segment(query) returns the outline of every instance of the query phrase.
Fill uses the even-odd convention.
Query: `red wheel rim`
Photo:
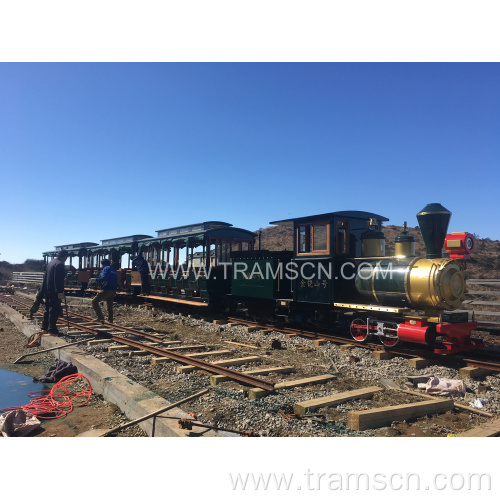
[[[387,347],[394,347],[400,343],[400,339],[396,337],[380,337],[380,340],[383,345]]]
[[[350,328],[350,332],[353,339],[359,342],[364,342],[369,339],[371,335],[368,331],[367,323],[359,318],[355,318],[351,323]]]

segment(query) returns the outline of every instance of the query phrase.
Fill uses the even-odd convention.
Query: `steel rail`
[[[289,327],[277,328],[273,325],[262,325],[256,322],[230,316],[227,321],[244,325],[258,326],[267,329],[273,328],[277,331],[315,339],[322,339],[338,343],[348,344],[367,349],[375,350],[384,349],[393,354],[411,357],[421,357],[435,360],[452,362],[457,364],[464,363],[468,366],[473,366],[500,372],[500,363],[469,358],[464,358],[459,355],[450,355],[436,354],[430,350],[401,348],[392,348],[376,343],[361,343],[351,339],[321,332],[317,332],[309,330],[295,329]],[[156,335],[131,328],[121,326],[103,321],[102,325],[109,327],[153,341],[161,343]],[[124,338],[115,335],[116,339],[112,339],[112,334],[88,327],[75,322],[70,322],[71,327],[96,335],[107,335],[112,341],[123,343]],[[6,302],[13,302],[24,307],[29,307],[29,305],[8,295]],[[76,313],[71,313],[74,317],[92,322],[96,322],[93,318]],[[214,365],[196,359],[205,365],[203,369],[209,370]],[[147,344],[140,343],[140,349],[152,352]],[[195,366],[201,367],[188,357],[186,362]],[[162,356],[174,358],[166,354],[166,350],[162,350]],[[500,357],[499,353],[483,353],[490,356],[496,354]],[[67,324],[66,320],[60,318],[59,322]],[[220,372],[215,372],[233,378],[233,376]],[[227,370],[222,367],[217,367],[218,369]],[[176,356],[184,357],[176,353]],[[266,390],[271,390],[267,386]],[[255,379],[261,381],[263,379]]]
[[[150,352],[157,355],[167,357],[181,363],[192,365],[210,372],[217,374],[224,375],[232,379],[270,391],[274,390],[274,383],[249,375],[245,375],[241,372],[209,363],[201,360],[182,355],[164,348],[149,345],[132,339],[110,335],[111,339],[117,342]]]
[[[441,361],[445,361],[458,364],[463,363],[480,367],[481,362],[488,370],[500,371],[500,363],[470,359],[454,354],[435,354],[432,350],[420,349],[413,349],[402,347],[391,348],[378,343],[371,343],[367,342],[361,343],[354,340],[325,333],[306,330],[295,329],[287,327],[283,328],[278,328],[273,325],[261,325],[256,322],[248,321],[238,318],[228,318],[232,323],[245,324],[262,327],[264,329],[268,329],[272,328],[279,332],[288,333],[315,339],[322,339],[338,343],[354,345],[361,348],[375,350],[383,349],[390,353],[402,356],[415,357],[419,357]],[[473,351],[479,354],[483,354],[487,356],[500,357],[500,353],[494,351],[484,352],[484,349]]]
[[[212,373],[223,375],[234,380],[270,391],[274,390],[274,383],[250,375],[246,375],[241,372],[212,364],[208,362],[182,355],[164,348],[149,345],[142,342],[123,337],[118,335],[100,331],[97,329],[78,323],[69,321],[71,327],[96,335],[105,335],[111,341],[126,345],[155,354],[159,356],[167,357],[181,363],[198,367]],[[130,329],[134,335],[147,336],[146,333]],[[118,328],[115,324],[109,323],[109,325]],[[62,319],[63,323],[67,324],[66,320]],[[154,340],[158,340],[157,336]]]
[[[92,322],[99,323],[98,326],[102,326],[109,327],[114,329],[123,331],[124,333],[133,334],[133,335],[143,337],[149,340],[156,341],[161,343],[161,341],[158,337],[158,334],[153,334],[139,330],[107,322],[100,322],[90,317],[77,313],[72,312],[71,315],[79,319],[83,319]],[[100,331],[101,334],[108,333]],[[79,325],[79,323],[75,323],[75,325]]]
[[[113,323],[105,322],[101,322],[91,317],[80,314],[71,311],[70,316],[72,318],[81,319],[89,322],[98,323],[97,327],[102,326],[111,327],[117,330],[121,330],[125,333],[134,334],[132,335],[140,336],[152,341],[159,341],[158,335],[152,334],[131,328],[118,325]],[[95,335],[98,334],[102,335],[108,333],[94,329],[91,327],[87,327],[77,322],[70,321],[69,326]],[[30,305],[18,299],[11,299],[10,301],[22,307],[30,308]],[[58,318],[58,323],[68,325],[68,321],[62,318]],[[37,312],[36,315],[41,317],[42,313]]]
[[[500,363],[496,363],[485,361],[470,359],[461,359],[469,366],[486,369],[499,372],[500,370]]]

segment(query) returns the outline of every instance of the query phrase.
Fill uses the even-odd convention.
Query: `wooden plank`
[[[473,300],[467,300],[463,302],[463,304],[470,305],[490,306],[500,306],[500,301],[491,301]]]
[[[460,409],[488,417],[490,418],[494,416],[493,414],[468,406],[455,402],[454,403],[454,407]],[[422,393],[410,390],[400,389],[398,386],[398,390],[409,394],[416,395],[426,398],[430,400],[443,400],[443,397],[434,396],[424,393]]]
[[[126,345],[119,345],[117,346],[112,346],[108,347],[108,352],[118,351],[123,350],[139,350],[135,347]],[[148,346],[156,346],[159,344],[157,343],[149,343],[144,345]]]
[[[176,299],[167,297],[155,296],[147,296],[156,301],[162,301],[178,303],[185,304],[192,306],[203,307],[207,307],[209,304],[205,302],[200,302],[193,300],[188,300]]]
[[[100,344],[105,343],[110,343],[115,341],[108,339],[104,339],[102,340],[91,340],[87,342],[87,346],[91,346]]]
[[[301,379],[283,382],[281,383],[275,384],[275,389],[283,389],[297,387],[311,384],[322,383],[338,378],[336,376],[328,374],[323,374],[325,375],[320,375]]]
[[[228,354],[233,351],[227,350],[219,350],[217,351],[208,351],[200,353],[194,353],[186,354],[183,356],[195,358],[200,358],[218,355]],[[176,361],[171,358],[167,357],[157,357],[152,360],[152,364],[163,363],[167,362]]]
[[[421,369],[427,367],[430,363],[431,365],[431,360],[423,358],[412,358],[408,359],[408,365],[416,369]]]
[[[258,330],[262,328],[255,326],[247,326],[245,327],[244,328],[245,332],[253,332]]]
[[[224,341],[224,343],[233,344],[231,345],[236,345],[247,348],[256,349],[262,349],[259,347],[242,343],[235,342],[229,341]]]
[[[324,374],[326,375],[321,375],[307,378],[294,380],[275,384],[275,389],[284,389],[302,386],[306,385],[326,382],[333,379],[336,379],[336,376],[328,374]],[[249,390],[248,396],[250,400],[254,400],[259,399],[265,397],[272,393],[264,389],[258,388],[253,388]]]
[[[249,363],[259,362],[263,359],[259,356],[247,356],[249,357],[238,358],[216,361],[211,364],[224,367],[233,366],[237,366]],[[189,373],[200,368],[190,365],[184,365],[177,368],[177,373]],[[153,364],[155,360],[153,358],[152,362]]]
[[[253,375],[265,375],[271,373],[290,373],[296,369],[292,366],[285,366],[281,367],[270,367],[244,371],[242,373]],[[210,384],[214,386],[222,382],[227,381],[232,379],[223,375],[212,375],[210,378]]]
[[[145,356],[154,354],[148,351],[140,350],[136,351],[130,351],[128,355],[129,357],[129,358],[137,356]]]
[[[212,356],[225,354],[229,354],[233,351],[227,350],[217,350],[215,351],[208,351],[200,353],[195,353],[185,354],[186,358],[187,357],[199,358]]]
[[[372,354],[373,357],[378,360],[387,360],[392,358],[393,356],[393,354],[389,352],[385,351],[373,351]]]
[[[328,341],[324,339],[316,339],[314,340],[313,341],[313,345],[318,346],[320,346],[326,343]]]
[[[171,347],[170,347],[167,349],[175,351],[176,350],[184,350],[202,348],[206,348],[207,346],[202,344],[199,344],[195,345],[179,346]]]
[[[341,344],[340,347],[340,351],[346,351],[354,348],[359,346],[352,344]]]
[[[127,351],[137,349],[136,347],[125,345],[119,345],[117,346],[112,346],[108,347],[108,352],[119,351]]]
[[[295,404],[294,413],[298,415],[305,415],[309,409],[312,411],[324,407],[330,407],[355,399],[363,399],[370,398],[377,392],[382,391],[385,389],[375,386],[371,386],[365,388],[339,393],[324,397],[300,402]]]
[[[253,388],[249,390],[248,395],[249,399],[251,400],[255,400],[263,398],[271,394],[272,392],[264,389],[258,388]]]
[[[458,437],[493,437],[500,436],[500,419],[496,419],[493,421],[487,422],[476,427],[472,429],[456,435]]]
[[[497,329],[499,326],[500,328],[500,321],[478,321],[478,327],[486,328]]]
[[[468,279],[467,282],[469,284],[474,284],[483,285],[487,284],[500,285],[500,279]]]
[[[454,402],[450,399],[444,400],[432,400],[421,402],[378,408],[364,411],[348,412],[348,427],[354,430],[363,430],[381,427],[389,425],[396,420],[400,421],[416,418],[435,413],[443,413],[454,408]]]
[[[204,345],[194,345],[190,346],[169,347],[169,350],[181,350],[186,349],[203,348],[207,347]],[[139,350],[137,351],[133,351],[129,353],[129,357],[140,356],[144,356],[151,355],[152,353],[148,351],[143,350]],[[171,358],[160,358],[162,359],[171,360]]]
[[[459,375],[465,378],[469,378],[471,379],[473,378],[486,376],[492,373],[492,371],[487,369],[480,368],[472,366],[467,366],[469,367],[463,367],[459,369]]]
[[[483,295],[496,296],[500,296],[500,291],[486,290],[480,291],[474,290],[468,291],[466,295]]]
[[[461,312],[474,313],[475,316],[480,316],[478,315],[485,316],[492,316],[496,317],[500,316],[500,312],[487,311],[471,310],[473,309],[469,310],[458,310],[455,312]]]

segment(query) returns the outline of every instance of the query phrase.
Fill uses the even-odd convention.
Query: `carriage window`
[[[307,224],[298,226],[297,231],[297,252],[300,254],[316,253],[325,254],[329,253],[329,224],[326,222],[319,222],[317,223]]]
[[[327,225],[315,225],[312,227],[313,247],[313,251],[323,251],[327,250]]]
[[[349,254],[349,225],[348,221],[337,220],[336,243],[336,254]]]
[[[299,231],[298,252],[301,253],[307,253],[310,251],[309,248],[309,241],[308,234],[309,226],[299,226],[298,233]]]

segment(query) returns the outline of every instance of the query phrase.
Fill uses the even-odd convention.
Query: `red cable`
[[[34,391],[29,393],[29,397],[33,399],[26,405],[10,408],[0,409],[0,414],[8,411],[21,409],[41,419],[54,419],[62,417],[73,410],[74,407],[83,406],[89,401],[92,392],[92,388],[88,379],[80,373],[66,376],[53,386],[52,390],[42,391]],[[79,381],[85,381],[87,385],[84,389],[72,392],[70,385]],[[49,393],[43,396],[42,393]],[[42,394],[38,396],[34,395]]]

